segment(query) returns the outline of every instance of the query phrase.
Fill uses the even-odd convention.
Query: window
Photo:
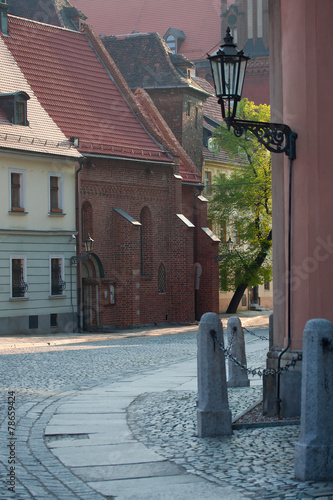
[[[168,35],[166,39],[166,42],[169,48],[173,54],[176,54],[176,38],[172,35]]]
[[[197,130],[198,126],[198,107],[196,107],[195,110],[195,127]]]
[[[191,103],[189,100],[187,103],[187,116],[190,116],[191,112]]]
[[[6,114],[8,120],[15,125],[28,126],[29,124],[27,117],[27,102],[30,98],[26,92],[22,91],[19,91],[14,93],[0,93],[0,106]]]
[[[11,298],[24,298],[28,289],[28,285],[26,275],[26,256],[12,256],[10,260],[10,270],[11,292]]]
[[[58,325],[58,315],[55,313],[51,313],[50,318],[50,327],[57,327]]]
[[[20,125],[25,125],[25,106],[24,102],[17,102],[16,105],[15,114],[16,112],[15,120],[15,124]]]
[[[264,283],[264,289],[265,291],[269,291],[270,289],[270,282],[266,281]]]
[[[161,294],[166,292],[166,274],[164,265],[161,263],[158,270],[158,290]]]
[[[210,171],[209,171],[205,171],[204,174],[204,183],[205,189],[204,187],[204,192],[206,195],[210,195],[211,193],[212,174]]]
[[[66,284],[64,280],[64,261],[63,257],[50,257],[50,274],[51,296],[57,296],[62,295],[66,287]]]
[[[152,220],[150,211],[148,207],[144,207],[141,212],[140,217],[140,221],[141,225],[140,229],[141,257],[141,276],[151,277],[152,275],[153,250],[152,245]]]
[[[81,224],[82,222],[81,231],[82,241],[85,241],[87,237],[88,234],[92,237],[93,237],[93,220],[92,207],[90,202],[87,201],[83,203],[81,211]]]
[[[10,170],[10,211],[15,212],[25,212],[25,171]]]
[[[63,176],[60,174],[49,174],[49,206],[50,204],[49,211],[51,213],[63,213]]]

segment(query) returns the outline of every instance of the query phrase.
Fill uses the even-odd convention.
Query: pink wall
[[[302,345],[302,334],[306,321],[311,318],[325,318],[333,322],[333,230],[332,207],[333,169],[331,140],[329,136],[329,127],[333,109],[331,93],[333,77],[333,59],[331,51],[333,46],[333,0],[270,0],[271,54],[271,103],[274,121],[281,120],[298,133],[297,148],[297,157],[293,165],[292,252],[292,309],[291,322],[292,348],[299,349]],[[275,345],[286,345],[286,278],[287,204],[288,159],[273,156],[274,262],[274,278],[275,288],[274,327]]]

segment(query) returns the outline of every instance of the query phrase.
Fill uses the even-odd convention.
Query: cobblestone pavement
[[[18,339],[0,339],[0,377],[1,381],[0,400],[1,441],[0,446],[0,500],[19,499],[94,499],[105,498],[93,490],[60,462],[49,450],[44,438],[45,427],[59,406],[74,396],[94,387],[102,387],[120,380],[125,380],[136,374],[196,357],[196,327],[178,328],[175,335],[168,334],[171,329],[165,331],[147,330],[110,335],[93,335],[83,338],[79,337],[59,336]],[[132,403],[128,410],[129,423],[136,438],[170,460],[184,466],[190,472],[220,484],[229,484],[243,490],[253,498],[307,498],[327,494],[330,484],[297,483],[293,479],[293,449],[299,427],[236,430],[231,438],[198,440],[195,436],[196,415],[195,410],[196,393],[189,391],[168,391],[161,393],[143,394]],[[261,398],[260,379],[255,379],[251,388],[229,390],[231,408],[235,414],[253,404]],[[246,332],[248,366],[263,366],[268,343]],[[258,335],[268,335],[266,319],[244,319],[244,323]],[[15,453],[15,493],[9,492],[9,461],[13,448]],[[9,409],[15,405],[15,420],[14,435],[9,434]],[[15,394],[15,404],[11,398]]]

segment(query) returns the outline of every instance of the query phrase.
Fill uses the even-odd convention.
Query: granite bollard
[[[198,349],[198,394],[197,419],[198,437],[205,437],[228,436],[232,434],[232,419],[228,401],[224,352],[220,347],[220,345],[224,346],[223,333],[223,327],[220,319],[218,315],[214,313],[205,313],[200,320],[197,345]]]
[[[301,426],[300,437],[295,447],[295,478],[301,481],[328,481],[333,480],[333,358],[333,323],[324,319],[312,319],[306,323],[303,335],[303,353],[301,405]]]
[[[244,332],[239,317],[232,317],[228,319],[227,332],[228,342],[231,347],[231,355],[239,361],[244,366],[246,366],[246,356],[245,349]],[[230,358],[228,360],[228,387],[248,387],[250,383],[247,372],[243,369]]]

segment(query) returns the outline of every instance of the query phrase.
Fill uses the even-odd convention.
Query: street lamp
[[[230,236],[229,238],[225,244],[227,248],[227,254],[222,254],[214,257],[215,262],[217,262],[222,260],[227,257],[229,257],[232,255],[234,242],[233,241]]]
[[[292,131],[288,125],[275,123],[261,122],[241,120],[235,119],[238,103],[241,99],[242,92],[247,62],[250,58],[244,54],[242,50],[238,50],[228,26],[224,40],[224,44],[214,53],[208,56],[211,65],[211,69],[216,93],[222,112],[222,116],[227,125],[229,131],[232,126],[235,134],[239,138],[247,129],[257,137],[258,141],[266,147],[270,152],[281,153],[285,153],[289,159],[296,159],[296,153],[295,142],[298,135]]]
[[[94,240],[91,237],[89,233],[87,237],[83,242],[85,247],[85,253],[79,256],[72,256],[71,259],[71,265],[75,264],[75,263],[84,261],[88,259],[93,249],[94,244]]]
[[[260,143],[264,145],[269,152],[284,153],[289,157],[289,183],[288,216],[288,263],[287,286],[288,290],[287,309],[287,325],[288,341],[287,345],[280,353],[278,359],[277,384],[277,411],[280,415],[280,370],[282,355],[290,348],[291,342],[291,216],[292,194],[292,164],[296,156],[296,145],[297,133],[293,132],[288,125],[283,124],[249,121],[235,119],[238,101],[240,101],[248,57],[244,55],[243,51],[238,51],[228,26],[224,43],[214,54],[207,56],[210,61],[215,88],[222,110],[222,116],[226,123],[229,131],[232,126],[236,136],[240,138],[247,129],[254,134]]]

